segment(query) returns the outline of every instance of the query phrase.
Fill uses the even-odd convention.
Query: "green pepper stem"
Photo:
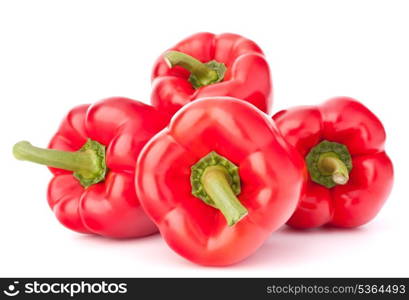
[[[21,141],[14,145],[13,150],[13,154],[17,159],[36,163],[70,171],[73,171],[73,175],[81,184],[85,188],[104,180],[107,171],[105,159],[105,147],[99,143],[90,139],[88,139],[81,149],[75,152],[62,151],[51,149],[46,149],[35,147],[26,141]]]
[[[312,181],[327,188],[332,188],[340,184],[346,184],[349,179],[349,173],[352,169],[352,159],[348,149],[345,145],[327,140],[323,140],[318,144],[311,148],[305,159],[309,174]]]
[[[179,66],[184,68],[188,70],[192,74],[196,76],[200,81],[205,82],[204,85],[209,84],[215,80],[217,80],[217,72],[195,58],[191,56],[181,52],[175,51],[170,51],[164,54],[164,58],[167,63],[170,67]]]
[[[28,161],[52,167],[77,172],[86,172],[93,173],[98,172],[98,167],[93,158],[92,152],[71,152],[39,148],[26,141],[22,141],[15,144],[13,148],[13,154],[18,160]]]
[[[343,161],[336,157],[335,156],[322,154],[318,161],[318,168],[322,174],[327,175],[332,175],[332,179],[336,184],[343,185],[347,183],[349,179],[349,173],[347,168]]]
[[[202,177],[202,183],[206,192],[213,201],[218,209],[219,209],[226,219],[228,225],[232,226],[235,224],[248,214],[247,210],[240,202],[233,192],[228,180],[228,175],[226,171],[222,167],[218,166],[211,166],[206,169]]]
[[[170,51],[164,54],[164,59],[169,67],[179,66],[184,68],[188,70],[191,74],[188,80],[192,85],[195,89],[198,88],[222,81],[224,77],[226,70],[226,66],[222,63],[220,63],[214,60],[204,63],[191,56],[181,52],[175,51]]]

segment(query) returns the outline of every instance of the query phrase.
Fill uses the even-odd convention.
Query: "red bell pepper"
[[[291,226],[299,228],[311,228],[328,224],[341,227],[355,227],[367,223],[377,215],[391,191],[393,180],[393,167],[391,161],[384,151],[385,133],[383,126],[377,117],[363,105],[354,99],[342,97],[329,100],[319,106],[311,106],[297,107],[279,112],[273,117],[278,127],[288,142],[293,145],[304,158],[309,173],[304,192],[300,200],[300,204],[288,223]]]
[[[183,40],[159,57],[154,67],[152,76],[153,88],[151,99],[153,105],[163,111],[167,111],[171,116],[184,105],[198,98],[213,96],[230,96],[248,101],[266,113],[270,112],[272,100],[272,88],[269,67],[261,49],[254,42],[236,34],[223,34],[217,35],[209,33],[198,33]]]
[[[50,169],[54,176],[49,185],[48,192],[48,201],[58,220],[69,229],[83,233],[93,233],[99,235],[118,238],[137,237],[147,235],[157,231],[155,226],[144,213],[135,192],[134,185],[134,171],[137,155],[146,142],[157,132],[164,127],[163,116],[152,107],[136,101],[124,98],[110,98],[91,105],[82,105],[71,110],[62,122],[59,129],[50,142],[48,150],[35,147],[27,142],[18,142],[12,150],[16,158],[54,167]]]
[[[173,118],[169,126],[152,138],[142,151],[138,159],[135,178],[137,194],[146,212],[156,224],[165,240],[175,252],[196,263],[206,265],[229,265],[244,259],[261,246],[271,233],[286,222],[296,207],[303,182],[303,161],[295,150],[286,143],[269,117],[251,105],[243,101],[227,97],[214,97],[196,101],[182,108]]]

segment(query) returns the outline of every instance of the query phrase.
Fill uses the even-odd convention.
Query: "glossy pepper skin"
[[[62,155],[70,155],[81,148],[90,139],[105,147],[105,157],[99,162],[106,165],[107,170],[103,171],[98,183],[81,182],[90,186],[84,187],[77,178],[73,176],[73,171],[54,168],[49,168],[54,176],[48,186],[48,202],[58,220],[69,229],[82,233],[90,233],[113,238],[125,238],[145,236],[156,232],[157,228],[144,213],[135,192],[134,185],[134,170],[137,157],[144,144],[157,132],[164,127],[163,116],[150,106],[130,99],[117,97],[100,101],[92,105],[81,105],[71,110],[63,120],[57,132],[52,139],[49,145],[49,149],[62,150]],[[27,142],[20,142],[14,146],[14,154],[18,159],[35,161],[44,156],[51,160],[49,151],[33,147]],[[86,161],[80,164],[80,174],[89,175],[81,169],[86,165]],[[58,164],[67,164],[67,160],[63,158]],[[50,165],[50,161],[40,161],[39,163]],[[68,164],[67,168],[73,167]]]
[[[393,164],[383,149],[386,136],[383,126],[377,117],[362,104],[354,99],[346,97],[337,97],[329,100],[318,106],[308,106],[296,107],[279,112],[273,117],[278,127],[288,142],[293,145],[305,159],[317,145],[323,142],[346,146],[350,156],[349,175],[347,170],[343,178],[342,174],[340,184],[332,183],[333,187],[328,187],[313,181],[311,176],[307,177],[305,189],[297,209],[287,224],[299,228],[312,228],[328,224],[339,227],[355,227],[365,224],[375,217],[382,207],[391,190],[393,181]]]
[[[172,119],[170,124],[153,138],[144,148],[138,158],[135,181],[137,194],[146,212],[156,224],[165,240],[174,251],[189,260],[198,264],[219,266],[232,264],[242,260],[257,250],[271,233],[286,222],[295,209],[303,182],[303,162],[295,150],[286,143],[269,117],[248,103],[233,98],[223,97],[213,97],[195,101],[181,109]],[[232,188],[236,196],[227,196],[230,207],[223,211],[224,200],[210,195]],[[212,206],[193,194],[202,195],[205,190],[216,205]],[[217,171],[213,172],[215,166],[232,172],[232,176],[218,177]],[[222,180],[226,181],[218,185]],[[194,187],[198,188],[194,193]]]
[[[151,96],[151,101],[154,106],[172,115],[184,105],[198,98],[214,96],[229,96],[239,98],[251,103],[266,113],[270,112],[272,101],[272,83],[268,64],[261,49],[254,42],[239,35],[228,33],[217,35],[210,33],[197,33],[183,40],[159,57],[155,64],[152,75],[153,90]],[[206,63],[211,61],[218,63],[215,69],[224,74],[215,78],[211,79],[201,63]],[[202,86],[197,88],[189,81],[192,74],[196,74],[196,79],[202,79]],[[199,61],[198,65],[182,55],[186,54]]]

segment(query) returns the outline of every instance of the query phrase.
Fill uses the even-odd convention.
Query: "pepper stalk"
[[[104,180],[107,170],[105,159],[105,146],[95,141],[88,139],[86,143],[82,146],[80,150],[73,152],[39,148],[26,141],[22,141],[15,144],[13,148],[13,154],[17,160],[29,161],[47,166],[66,170],[73,171],[73,176],[78,179],[82,186],[86,188]]]
[[[240,184],[240,178],[238,172],[238,167],[228,160],[215,152],[210,152],[210,153],[197,162],[191,169],[191,176],[192,194],[203,201],[207,204],[219,210],[225,218],[228,225],[233,226],[246,216],[248,212],[237,197],[240,193],[241,189]]]
[[[225,64],[212,60],[206,63],[201,62],[195,58],[187,54],[181,52],[175,51],[169,51],[164,54],[164,59],[167,64],[170,68],[177,66],[183,67],[191,73],[189,79],[188,79],[195,89],[212,84],[222,81],[224,77],[226,70]]]
[[[313,147],[305,158],[308,170],[311,177],[311,180],[328,188],[331,188],[337,185],[343,185],[347,183],[349,179],[349,174],[352,169],[352,158],[346,146],[342,144],[325,140]]]

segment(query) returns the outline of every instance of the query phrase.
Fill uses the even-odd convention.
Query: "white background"
[[[409,276],[409,234],[408,160],[409,58],[409,7],[407,1],[204,1],[158,1],[0,1],[0,118],[1,137],[0,148],[0,276],[319,276]],[[351,230],[327,229],[307,231],[295,231],[285,227],[272,235],[258,252],[243,262],[227,268],[201,267],[186,261],[172,252],[158,235],[141,239],[120,241],[76,234],[59,225],[46,203],[46,188],[51,175],[46,168],[14,160],[11,152],[12,144],[24,138],[40,146],[46,146],[64,114],[74,105],[92,102],[106,97],[120,95],[148,102],[150,93],[150,72],[154,61],[160,53],[183,38],[199,31],[239,33],[254,40],[263,48],[271,65],[274,82],[274,112],[293,105],[318,103],[333,96],[348,95],[361,100],[381,118],[388,132],[387,150],[394,163],[396,179],[392,194],[378,217],[364,227]]]

